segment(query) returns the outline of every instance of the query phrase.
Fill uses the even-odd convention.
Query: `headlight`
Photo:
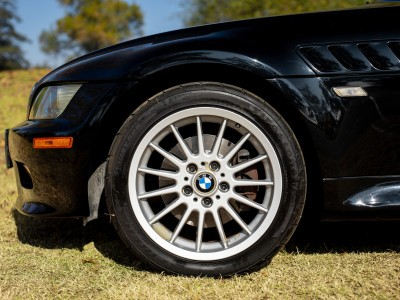
[[[51,86],[43,88],[37,96],[34,101],[30,112],[29,119],[54,119],[58,117],[65,109],[73,97],[82,85],[80,84],[69,84],[71,85]]]

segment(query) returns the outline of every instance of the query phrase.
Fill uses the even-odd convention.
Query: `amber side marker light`
[[[73,142],[73,138],[71,137],[52,137],[46,138],[48,137],[44,138],[34,138],[33,141],[33,148],[38,149],[52,149],[59,148],[57,149],[66,148],[72,148]]]

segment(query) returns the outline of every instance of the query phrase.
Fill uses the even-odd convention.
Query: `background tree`
[[[41,33],[39,40],[43,52],[55,55],[66,53],[77,55],[93,51],[114,44],[123,40],[141,34],[141,27],[143,24],[143,15],[138,5],[134,4],[129,4],[122,0],[58,0],[61,5],[66,9],[66,15],[57,21],[55,28]]]
[[[28,41],[28,39],[22,35],[17,32],[14,27],[14,23],[19,21],[19,18],[16,14],[16,8],[15,3],[10,0],[0,0],[0,70],[16,69],[28,67],[28,62],[24,58],[23,53],[19,45],[20,43]]]
[[[184,22],[186,26],[191,26],[203,24],[234,20],[267,16],[312,11],[359,6],[365,4],[365,0],[319,0],[317,1],[303,0],[219,0],[186,0],[181,2],[185,13]]]

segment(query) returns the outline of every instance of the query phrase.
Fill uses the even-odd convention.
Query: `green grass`
[[[294,238],[285,250],[276,256],[270,265],[255,273],[224,279],[194,278],[171,276],[146,270],[130,254],[115,234],[107,219],[97,220],[82,228],[81,220],[58,220],[36,219],[21,216],[12,208],[17,196],[13,170],[6,170],[4,155],[4,137],[2,133],[0,142],[0,299],[180,299],[400,299],[400,222],[378,223],[345,223],[323,224],[313,230],[312,234]],[[27,100],[31,87],[47,70],[33,70],[29,71],[0,72],[0,130],[8,128],[24,120]]]

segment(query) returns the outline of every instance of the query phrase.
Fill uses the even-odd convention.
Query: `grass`
[[[146,270],[133,258],[119,239],[106,219],[97,220],[83,227],[80,220],[52,220],[23,217],[12,208],[17,195],[13,169],[6,171],[4,155],[4,137],[2,133],[0,142],[0,299],[199,299],[400,299],[400,222],[372,223],[338,223],[322,224],[310,234],[294,237],[286,249],[277,255],[270,265],[254,273],[225,279],[195,278],[171,276]],[[8,128],[24,120],[27,100],[31,87],[48,70],[33,70],[29,71],[0,72],[0,129]]]

